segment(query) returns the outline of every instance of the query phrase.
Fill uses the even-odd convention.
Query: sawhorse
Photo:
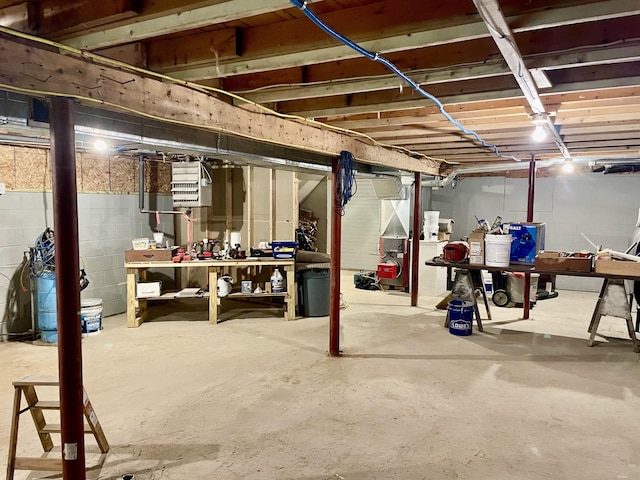
[[[633,349],[636,353],[640,352],[640,344],[635,333],[630,309],[629,298],[626,292],[623,280],[605,278],[599,296],[588,330],[590,334],[588,345],[593,347],[600,320],[602,316],[612,316],[625,319],[629,335],[633,343]]]
[[[30,411],[43,448],[45,452],[50,452],[54,446],[51,437],[51,433],[61,432],[60,424],[51,424],[46,422],[43,410],[60,410],[60,401],[39,401],[35,387],[40,386],[60,387],[56,377],[29,375],[13,382],[14,388],[14,398],[7,468],[7,480],[13,480],[15,470],[62,471],[63,463],[62,458],[37,457],[16,457],[19,420],[20,415],[26,411]],[[83,414],[86,421],[85,428],[85,433],[91,433],[95,438],[102,454],[107,454],[109,446],[101,426],[90,402],[86,392],[83,387]],[[21,410],[21,402],[23,394],[28,406]]]

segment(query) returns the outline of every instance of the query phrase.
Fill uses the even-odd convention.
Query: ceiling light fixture
[[[93,146],[94,150],[99,153],[105,153],[108,149],[109,148],[107,142],[101,139],[98,139],[94,141]]]
[[[569,173],[573,173],[574,170],[574,166],[572,161],[571,160],[567,160],[563,163],[562,170],[563,172],[569,174]]]
[[[536,113],[532,115],[532,123],[535,127],[535,128],[532,134],[532,139],[537,142],[542,142],[547,138],[547,134],[546,127],[548,115],[545,113]]]

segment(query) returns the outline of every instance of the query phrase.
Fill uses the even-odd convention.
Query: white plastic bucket
[[[510,263],[510,256],[512,239],[512,235],[485,235],[485,265],[490,266],[507,267]]]
[[[425,211],[423,212],[424,216],[424,224],[438,224],[440,212],[438,211]]]
[[[98,298],[88,298],[81,301],[81,309],[80,314],[82,333],[84,335],[98,334],[102,329],[102,324],[103,306],[102,299]]]

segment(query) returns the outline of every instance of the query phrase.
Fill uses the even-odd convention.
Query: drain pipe
[[[145,188],[144,173],[144,167],[145,163],[144,156],[140,155],[138,159],[139,161],[139,174],[138,178],[139,198],[139,208],[141,212],[144,210],[144,192]]]

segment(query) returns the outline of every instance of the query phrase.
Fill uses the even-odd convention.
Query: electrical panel
[[[172,174],[171,189],[174,207],[199,207],[212,206],[212,190],[211,179],[205,169],[205,166],[198,161],[190,162],[177,162],[172,164]]]

